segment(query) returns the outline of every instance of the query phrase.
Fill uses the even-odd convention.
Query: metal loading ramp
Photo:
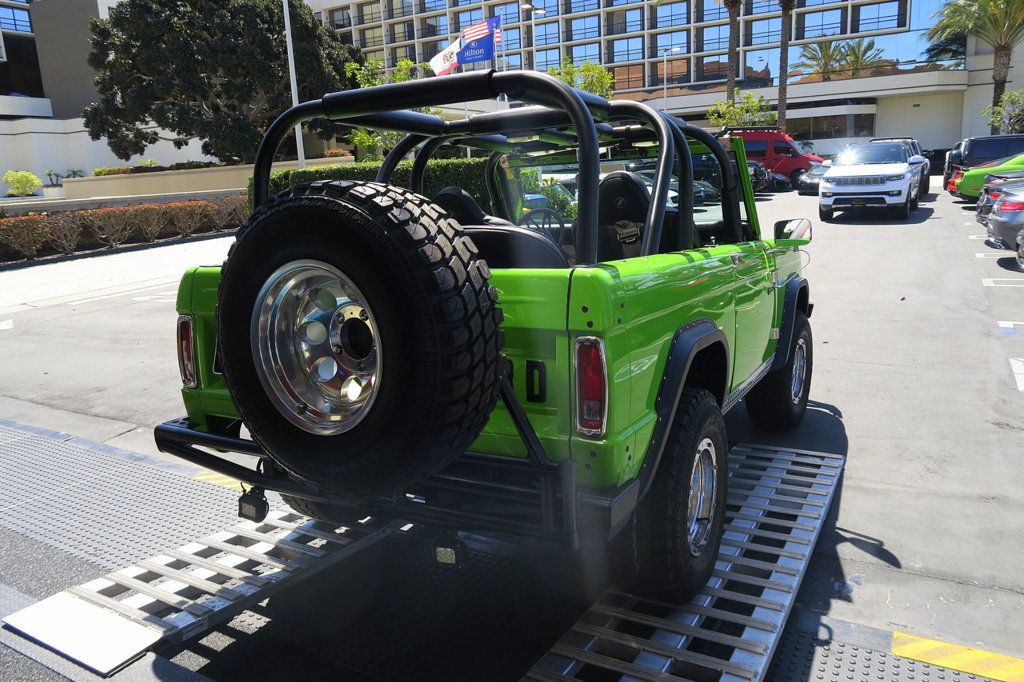
[[[769,448],[739,444],[731,450],[729,461],[729,488],[725,533],[711,581],[689,605],[676,605],[645,599],[612,589],[604,593],[524,678],[535,681],[628,679],[633,680],[719,680],[731,682],[764,680],[825,519],[844,464],[844,456],[808,451]]]
[[[143,653],[158,646],[179,644],[212,629],[281,590],[312,576],[400,529],[401,522],[385,522],[369,517],[342,527],[309,519],[286,509],[272,510],[263,522],[243,521],[230,528],[56,594],[3,619],[6,626],[105,677],[127,665]]]

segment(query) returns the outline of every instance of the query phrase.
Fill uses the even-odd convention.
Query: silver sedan
[[[991,244],[999,248],[1008,249],[1016,251],[1018,264],[1024,268],[1024,189],[1016,192],[1010,192],[1002,194],[993,206],[986,225]]]

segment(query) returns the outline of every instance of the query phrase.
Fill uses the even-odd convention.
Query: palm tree
[[[856,77],[869,72],[882,63],[883,51],[875,46],[875,40],[861,38],[857,40],[847,42],[844,46],[844,57],[843,62],[844,70],[848,71],[850,77]]]
[[[830,81],[833,74],[837,72],[838,68],[845,60],[845,45],[832,41],[825,41],[820,43],[804,45],[801,49],[801,61],[793,66],[798,69],[810,69],[812,73],[820,73],[822,81]]]
[[[736,91],[736,80],[739,67],[739,17],[742,4],[742,0],[719,0],[727,10],[729,21],[729,47],[727,75],[727,88],[726,100],[731,103],[735,101]]]
[[[778,92],[777,121],[780,128],[785,130],[788,92],[788,73],[789,69],[788,56],[789,45],[792,33],[792,21],[796,0],[779,0],[781,12],[781,25]]]
[[[973,36],[993,47],[993,88],[992,107],[998,106],[1004,93],[1013,49],[1024,37],[1024,3],[1019,0],[950,0],[936,13],[937,21],[927,34],[930,40],[941,40],[957,34]],[[991,134],[999,133],[998,122],[992,122]]]

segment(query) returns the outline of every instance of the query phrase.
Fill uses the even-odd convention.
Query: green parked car
[[[794,428],[805,415],[812,370],[811,302],[799,251],[811,238],[807,220],[782,221],[763,236],[740,139],[727,150],[710,134],[634,101],[609,102],[539,73],[482,71],[332,94],[289,110],[272,125],[260,148],[254,172],[254,214],[241,229],[224,265],[189,269],[179,286],[177,334],[186,417],[156,427],[159,448],[253,486],[240,500],[240,515],[259,521],[266,513],[265,490],[279,491],[297,512],[341,523],[369,515],[401,519],[440,530],[438,561],[456,561],[456,531],[541,538],[573,547],[604,548],[610,574],[624,587],[679,602],[704,586],[715,564],[725,516],[729,443],[722,415],[743,400],[754,423],[772,431]],[[383,162],[376,182],[316,181],[269,197],[270,166],[280,142],[297,123],[319,116],[408,133]],[[459,145],[486,156],[486,198],[449,186],[432,200],[421,195],[429,159],[443,145]],[[549,207],[527,210],[521,179],[565,176],[575,174],[574,218]],[[509,95],[535,105],[479,114],[457,122],[402,109],[477,100]],[[716,203],[693,207],[693,156],[713,157],[720,170],[721,193]],[[400,158],[416,153],[408,189],[389,183]],[[223,451],[254,457],[256,466],[246,468]],[[668,206],[669,186],[678,187],[678,206]]]
[[[980,197],[985,177],[990,174],[1024,169],[1024,154],[1016,156],[1003,158],[965,170],[957,171],[950,180],[952,194],[961,198],[976,200]]]

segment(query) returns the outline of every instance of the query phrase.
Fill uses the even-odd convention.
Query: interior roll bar
[[[576,248],[578,263],[595,264],[597,256],[597,188],[600,170],[597,131],[594,118],[606,119],[611,105],[600,97],[574,89],[549,75],[537,72],[500,72],[489,70],[330,93],[321,98],[294,106],[277,117],[267,130],[259,146],[254,167],[253,201],[256,208],[269,201],[270,174],[274,157],[281,143],[296,125],[317,118],[344,121],[349,124],[391,129],[433,137],[449,137],[451,125],[439,117],[403,110],[412,107],[439,106],[507,95],[511,98],[564,110],[568,115],[577,137],[578,185],[581,193],[577,217]]]

